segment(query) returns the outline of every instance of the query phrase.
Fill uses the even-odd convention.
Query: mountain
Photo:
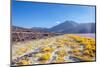
[[[79,24],[73,21],[66,21],[62,23],[51,28],[50,31],[54,32],[65,33],[70,33],[68,32],[77,26]]]
[[[62,23],[51,28],[50,31],[55,32],[63,33],[62,32],[64,31],[69,32],[69,30],[77,26],[78,24],[76,22],[72,21],[66,21]]]
[[[50,29],[51,32],[64,33],[95,33],[95,23],[77,23],[73,21],[66,21],[62,23],[51,28]]]
[[[31,29],[21,27],[13,26],[12,27],[12,31],[23,31],[32,32],[30,31],[34,32],[41,33],[47,33],[45,32],[49,33],[47,32],[52,33],[64,33],[62,34],[67,33],[95,33],[96,30],[95,27],[96,29],[95,25],[96,27],[95,23],[79,23],[72,21],[65,21],[57,25],[52,27],[53,28],[45,28],[39,27],[35,27],[29,28]]]

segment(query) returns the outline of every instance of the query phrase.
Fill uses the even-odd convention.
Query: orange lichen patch
[[[65,61],[63,57],[57,56],[55,62],[56,63],[63,63]]]
[[[45,63],[50,60],[51,56],[52,56],[51,53],[47,52],[49,53],[46,53],[42,54],[42,56],[37,60],[41,63]]]
[[[84,50],[83,55],[87,55],[91,57],[95,57],[95,53],[91,50]]]
[[[60,45],[64,46],[64,44],[65,44],[67,40],[63,39],[57,39],[56,42]]]
[[[46,52],[44,51],[48,52],[52,50],[51,49],[50,47],[46,47],[41,49],[43,50],[41,51]]]
[[[42,56],[43,59],[45,60],[49,60],[51,57],[51,53],[47,52],[49,53],[44,53]]]
[[[43,52],[52,52],[53,50],[54,49],[48,46],[46,47],[44,47],[40,50]]]
[[[67,54],[65,50],[59,50],[61,51],[57,51],[57,55],[62,57],[67,56]]]
[[[90,54],[90,51],[88,50],[84,50],[83,54],[88,55]]]
[[[73,56],[75,57],[82,60],[83,61],[94,61],[92,60],[94,59],[89,56]]]
[[[74,35],[69,35],[70,39],[71,38],[76,42],[71,42],[74,43],[74,45],[70,46],[72,47],[76,47],[76,48],[79,46],[84,46],[82,52],[80,53],[81,52],[77,49],[72,50],[72,54],[76,57],[82,60],[88,61],[92,61],[93,59],[94,56],[95,58],[95,52],[96,48],[95,43],[95,39],[91,38],[82,37]],[[75,44],[75,43],[76,43],[77,44]],[[77,45],[78,43],[78,46]],[[84,55],[81,55],[82,54]]]
[[[24,53],[27,51],[27,48],[23,47],[18,49],[20,50],[20,51]]]
[[[20,64],[25,65],[27,65],[31,63],[27,60],[22,60],[21,59]]]
[[[73,49],[72,52],[73,55],[81,55],[81,51],[77,49]]]

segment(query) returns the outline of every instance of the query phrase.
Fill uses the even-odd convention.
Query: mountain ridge
[[[57,25],[50,28],[34,27],[30,28],[25,28],[16,26],[12,26],[14,30],[15,27],[15,29],[17,28],[20,29],[18,28],[22,29],[25,29],[29,31],[33,31],[34,33],[34,31],[41,32],[47,32],[60,33],[95,33],[96,32],[95,27],[96,29],[96,24],[92,22],[90,23],[79,23],[72,21],[65,21]]]

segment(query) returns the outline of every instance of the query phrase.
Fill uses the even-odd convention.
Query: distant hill
[[[78,32],[79,33],[95,33],[95,23],[82,23],[80,24],[75,28],[70,32],[76,33]]]
[[[48,28],[36,27],[32,27],[31,30],[36,30],[42,32],[49,32],[49,29]]]
[[[39,28],[35,28],[37,27],[31,28],[25,28],[16,26],[12,26],[12,31],[15,32],[29,32],[40,33],[44,33],[48,31],[43,30],[45,29]]]
[[[65,21],[51,28],[47,28],[35,27],[29,28],[31,29],[25,28],[14,26],[12,26],[12,30],[15,31],[27,31],[38,32],[42,33],[43,31],[43,33],[47,32],[52,33],[50,32],[55,33],[95,33],[95,27],[96,29],[95,24],[96,23],[79,23],[72,21]]]
[[[50,29],[51,32],[66,33],[95,33],[95,23],[80,23],[80,24],[73,21],[66,21],[62,23],[51,28]]]

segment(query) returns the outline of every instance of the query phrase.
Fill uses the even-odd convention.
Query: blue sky
[[[35,27],[44,27],[49,28],[54,26],[67,20],[69,20],[74,21],[78,23],[82,23],[95,22],[95,7],[91,6],[92,7],[88,6],[84,6],[74,5],[70,5],[54,4],[41,3],[27,2],[19,2],[13,1],[12,6],[12,24],[16,26],[24,27],[28,28]]]

